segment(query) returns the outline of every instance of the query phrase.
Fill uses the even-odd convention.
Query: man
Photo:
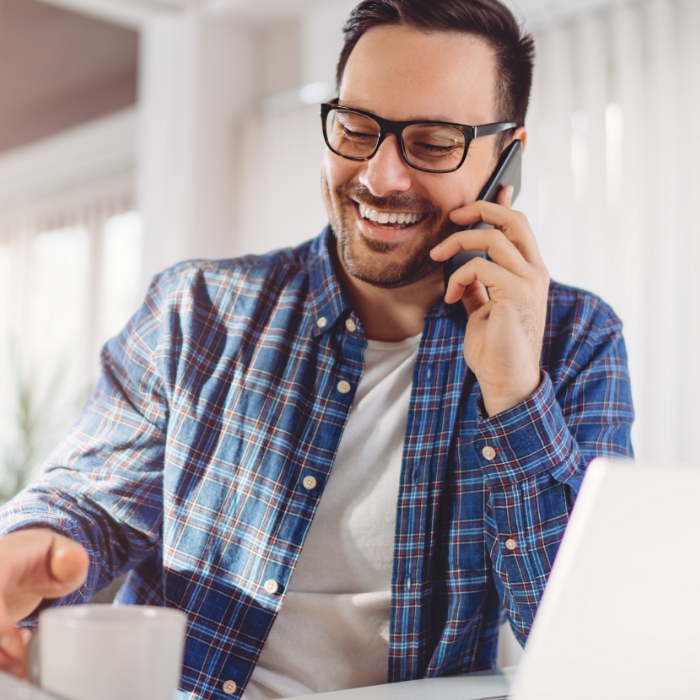
[[[345,26],[346,41],[338,67],[339,99],[322,107],[327,145],[321,185],[331,227],[310,243],[257,258],[180,264],[156,278],[142,307],[123,332],[104,347],[102,380],[75,427],[51,457],[44,472],[2,512],[0,548],[0,664],[18,674],[23,670],[23,642],[14,625],[54,597],[64,604],[85,601],[123,572],[131,571],[118,600],[177,607],[188,613],[189,623],[181,689],[184,696],[268,698],[491,668],[496,660],[498,623],[504,610],[520,642],[525,640],[587,465],[595,455],[630,457],[631,396],[620,323],[608,306],[589,294],[551,282],[525,216],[509,209],[512,188],[504,188],[497,205],[474,201],[509,141],[526,139],[524,123],[531,80],[533,44],[498,0],[363,0]],[[475,259],[456,271],[445,294],[440,263],[460,250],[486,250],[491,260]],[[459,230],[480,219],[493,230]]]

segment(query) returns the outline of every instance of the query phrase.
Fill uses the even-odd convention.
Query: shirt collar
[[[313,310],[317,331],[316,335],[320,335],[332,329],[339,318],[347,316],[351,308],[341,289],[330,250],[331,246],[336,246],[336,240],[330,225],[327,225],[321,234],[312,243],[310,253],[309,270]]]
[[[328,224],[319,236],[312,242],[309,260],[309,269],[314,317],[317,337],[332,329],[338,319],[347,317],[351,311],[351,307],[341,289],[335,268],[331,247],[336,245],[336,237]],[[466,312],[462,303],[458,303],[449,305],[441,301],[433,306],[426,314],[426,318],[450,317],[462,324],[466,324]]]

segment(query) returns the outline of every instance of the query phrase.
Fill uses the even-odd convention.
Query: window
[[[4,428],[0,433],[0,502],[14,493],[72,423],[93,387],[99,372],[99,347],[111,336],[117,333],[137,307],[141,291],[141,275],[143,227],[141,216],[133,210],[104,216],[76,217],[74,224],[55,227],[14,227],[0,237],[0,419]]]

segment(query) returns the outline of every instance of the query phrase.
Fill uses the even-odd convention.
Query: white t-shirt
[[[390,606],[396,511],[413,372],[421,335],[396,343],[369,341],[364,354],[365,368],[331,472],[281,608],[242,700],[263,700],[387,683]]]

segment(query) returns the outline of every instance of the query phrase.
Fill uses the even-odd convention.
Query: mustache
[[[428,214],[440,214],[440,209],[429,200],[411,193],[396,193],[383,197],[377,197],[370,192],[367,187],[358,183],[346,183],[337,188],[338,194],[342,197],[348,197],[356,202],[378,210],[389,209]]]

